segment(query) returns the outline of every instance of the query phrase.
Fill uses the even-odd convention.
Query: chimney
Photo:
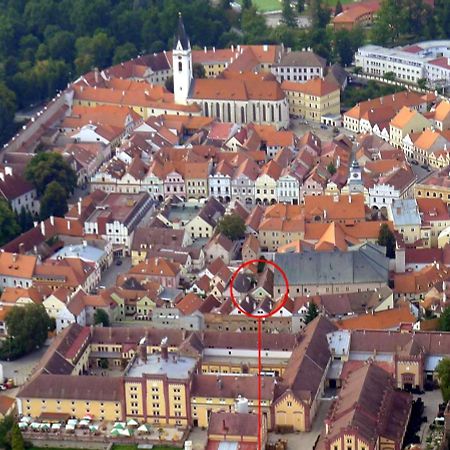
[[[24,243],[22,242],[20,242],[18,248],[19,254],[24,255],[25,253]]]
[[[95,67],[94,70],[94,75],[95,83],[98,84],[99,80],[99,71],[98,67]]]
[[[54,216],[50,216],[49,220],[50,218],[50,223],[53,227],[54,225]]]
[[[18,256],[18,254],[17,253],[13,253],[12,258],[13,262],[17,262]]]
[[[325,433],[326,435],[329,434],[330,430],[330,419],[326,418],[324,422],[325,426]]]
[[[348,202],[351,203],[352,203],[352,198],[350,193],[348,197]]]
[[[269,45],[265,44],[263,46],[263,51],[266,52],[268,51],[268,46]]]
[[[5,166],[4,171],[5,171],[5,175],[13,175],[13,172],[12,167],[8,166]]]
[[[325,209],[324,208],[323,215],[324,220],[328,219],[327,218],[327,210]]]
[[[83,240],[82,245],[83,243],[83,247],[87,247],[87,241],[85,240]]]
[[[145,364],[147,361],[147,350],[146,337],[143,337],[140,342],[139,345],[139,356],[142,362],[143,361]]]
[[[71,221],[69,220],[67,220],[67,229],[70,230],[71,230]]]
[[[1,181],[5,181],[5,174],[2,172],[0,172],[0,179]]]
[[[45,235],[45,223],[46,222],[42,221],[40,223],[41,231],[41,233],[44,237]]]
[[[81,212],[82,200],[80,197],[77,204],[78,211],[78,215],[81,216]]]
[[[204,51],[205,55],[207,52],[207,48],[208,47],[204,46]]]
[[[168,360],[168,338],[166,337],[164,337],[161,342],[160,349],[161,347],[161,358],[165,361],[167,362]]]

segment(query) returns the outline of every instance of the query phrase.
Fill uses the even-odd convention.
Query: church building
[[[233,122],[239,124],[251,123],[272,125],[279,129],[289,127],[289,108],[288,101],[280,85],[272,74],[264,73],[240,72],[233,72],[226,70],[215,79],[194,79],[192,67],[192,49],[180,14],[173,52],[173,70],[175,103],[189,105],[195,104],[199,105],[204,116],[211,117],[224,122]]]

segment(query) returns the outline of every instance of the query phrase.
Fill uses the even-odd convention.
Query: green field
[[[253,5],[255,5],[258,10],[262,12],[266,12],[270,11],[281,10],[281,1],[279,0],[252,0]],[[238,3],[241,3],[240,0],[238,0]]]
[[[252,0],[252,2],[256,7],[259,11],[264,12],[274,11],[278,10],[278,12],[282,8],[281,4],[281,0]],[[327,5],[333,7],[336,5],[337,0],[323,0]],[[356,0],[341,0],[341,4],[351,3]],[[291,0],[291,4],[295,3],[295,1]],[[237,1],[240,3],[240,0]]]

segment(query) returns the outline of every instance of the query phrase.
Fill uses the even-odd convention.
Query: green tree
[[[194,63],[192,69],[193,73],[193,77],[196,79],[201,79],[206,78],[206,73],[203,65],[199,63]]]
[[[377,14],[377,17],[372,28],[371,38],[374,43],[381,45],[392,45],[397,42],[401,31],[401,22],[402,20],[400,12],[402,8],[402,0],[382,0],[381,7]]]
[[[309,301],[308,304],[308,308],[307,312],[305,316],[305,324],[307,324],[311,322],[314,318],[318,316],[319,312],[317,305],[312,301]]]
[[[395,73],[391,71],[384,73],[384,78],[387,80],[391,81],[395,81]]]
[[[72,193],[76,185],[77,179],[75,172],[68,164],[59,153],[51,152],[41,152],[32,158],[27,165],[25,171],[25,178],[32,183],[37,190],[38,194],[41,195],[49,184],[53,181],[57,182],[65,189],[67,193]]]
[[[23,207],[22,207],[18,216],[17,217],[17,221],[19,225],[20,229],[22,233],[30,229],[34,226],[34,222],[32,214],[27,210]]]
[[[41,219],[44,220],[51,216],[64,217],[68,210],[67,197],[67,193],[65,189],[56,181],[52,181],[46,188],[42,197],[40,201],[41,209],[40,211]]]
[[[136,56],[138,52],[137,51],[136,47],[133,43],[129,42],[126,43],[116,47],[114,52],[113,63],[114,64],[118,64],[124,61],[126,61]]]
[[[0,82],[0,143],[6,142],[15,130],[14,119],[15,113],[17,109],[16,97],[15,93],[11,90],[2,82]]]
[[[9,204],[4,200],[0,198],[0,245],[3,245],[13,239],[19,234],[21,230],[16,217]]]
[[[172,93],[174,92],[174,81],[173,76],[169,76],[166,80],[164,85],[167,90]]]
[[[241,5],[243,10],[245,9],[249,9],[253,6],[252,4],[252,0],[242,0]]]
[[[25,450],[25,443],[20,429],[19,428],[17,423],[13,426],[11,434],[11,449],[14,450]]]
[[[292,28],[297,26],[297,22],[296,11],[292,8],[290,0],[282,0],[282,17],[281,21],[287,26]]]
[[[14,417],[10,415],[9,415],[0,420],[0,448],[4,449],[8,449],[11,448],[11,431],[13,428],[15,422],[14,421]]]
[[[298,13],[302,13],[304,10],[304,6],[305,8],[304,3],[305,3],[304,0],[297,0],[297,11]]]
[[[15,359],[31,352],[42,346],[46,341],[51,323],[50,319],[43,305],[28,304],[24,306],[14,306],[8,313],[5,320],[9,338],[2,343],[0,349],[0,359]]]
[[[98,363],[98,366],[102,369],[108,369],[109,365],[109,362],[107,358],[101,358]]]
[[[383,223],[380,227],[377,243],[378,245],[386,247],[386,256],[389,258],[395,258],[395,252],[396,242],[394,234],[386,223]]]
[[[343,8],[340,0],[337,0],[337,2],[335,8],[335,13],[334,15],[336,16],[342,12],[343,12]]]
[[[436,367],[436,371],[438,375],[439,382],[442,394],[444,401],[447,402],[450,400],[450,358],[446,357],[441,360]]]
[[[311,20],[311,27],[315,30],[324,29],[328,23],[330,19],[330,11],[327,6],[323,4],[322,0],[310,0],[309,7],[309,12]]]
[[[337,170],[332,160],[327,166],[327,170],[330,174],[332,177],[336,172]]]
[[[256,8],[252,6],[251,8],[247,8],[243,10],[242,14],[241,25],[242,31],[244,34],[244,41],[248,44],[257,44],[261,43],[266,42],[269,30],[264,17],[260,14],[258,14]]]
[[[425,90],[427,87],[427,79],[425,78],[421,78],[417,80],[417,84],[419,88]]]
[[[441,38],[450,38],[450,2],[447,0],[435,0],[434,5],[434,12],[435,12],[434,16],[437,33],[437,36]]]
[[[105,327],[106,327],[110,326],[110,322],[109,317],[105,310],[100,308],[96,310],[94,314],[94,323],[97,325],[101,324]]]
[[[439,319],[439,327],[440,331],[450,331],[450,307],[446,307],[448,308],[445,308],[441,315]]]
[[[245,223],[241,216],[234,214],[230,214],[224,216],[219,222],[217,226],[217,231],[227,236],[230,240],[235,241],[244,238],[246,229]]]

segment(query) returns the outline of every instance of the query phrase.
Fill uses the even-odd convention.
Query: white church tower
[[[178,29],[175,38],[173,53],[173,62],[172,66],[173,70],[174,94],[175,103],[180,104],[187,104],[187,100],[192,80],[192,55],[190,42],[185,30],[181,14],[179,13]]]

